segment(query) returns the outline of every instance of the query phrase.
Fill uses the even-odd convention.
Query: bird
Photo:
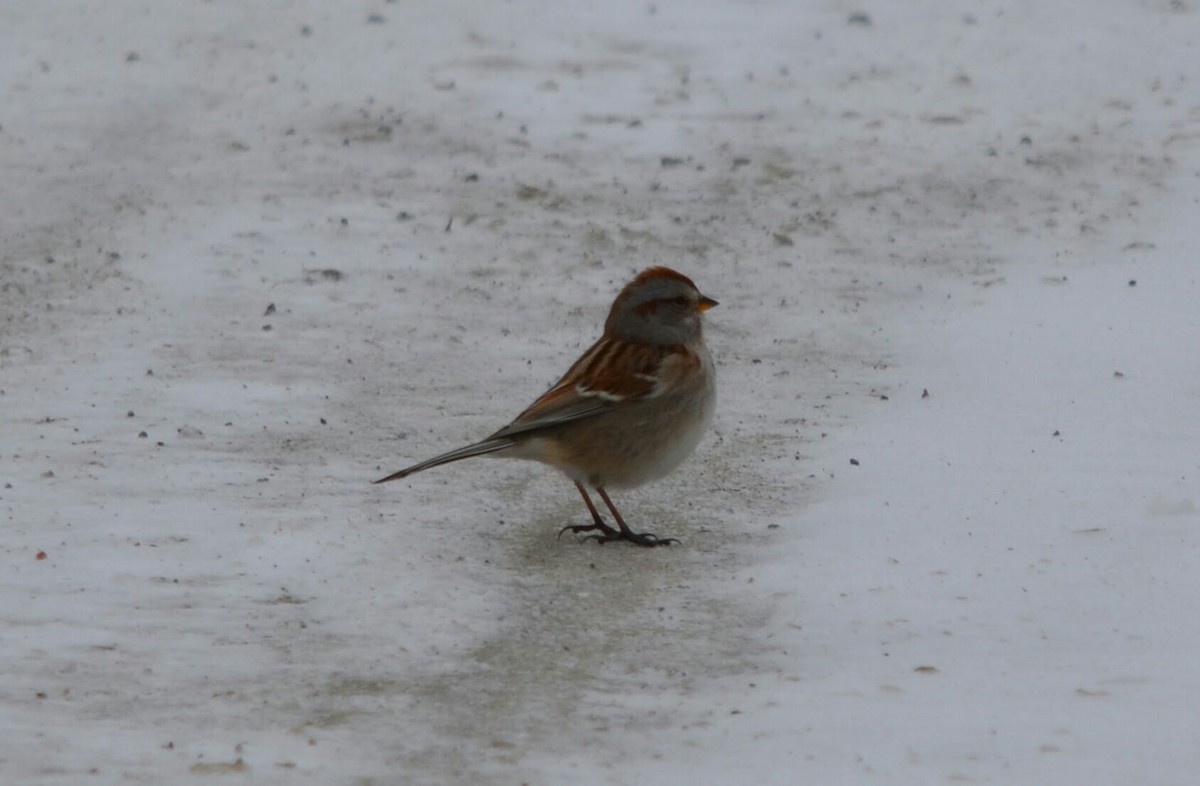
[[[716,402],[715,365],[704,341],[702,314],[719,303],[701,292],[689,277],[660,265],[642,271],[620,291],[611,306],[600,338],[586,350],[558,381],[509,423],[480,441],[433,457],[372,482],[378,484],[399,480],[434,467],[478,456],[513,458],[541,462],[560,471],[575,484],[591,516],[592,524],[564,526],[559,532],[585,535],[601,544],[620,540],[645,547],[666,546],[680,541],[630,529],[612,501],[607,490],[634,488],[668,475],[693,453],[712,420]],[[594,490],[610,512],[616,527],[603,520],[587,490]]]

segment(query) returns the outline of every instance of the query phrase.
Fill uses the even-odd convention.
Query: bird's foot
[[[639,533],[626,529],[615,529],[600,520],[590,525],[571,525],[561,528],[558,537],[568,531],[574,534],[589,533],[583,540],[593,540],[602,545],[609,542],[624,540],[645,547],[666,546],[680,542],[676,538],[661,538],[651,533]]]
[[[594,534],[588,538],[595,538],[598,542],[603,543],[612,540],[625,540],[644,547],[669,546],[673,543],[679,543],[679,539],[671,538],[661,538],[651,533],[638,533],[627,529],[610,536],[606,535],[604,540]]]
[[[600,534],[595,533],[587,535],[583,540],[593,540],[602,545],[609,542],[620,541],[625,541],[645,547],[668,546],[674,543],[679,543],[679,539],[671,538],[661,538],[651,533],[639,533],[627,530],[623,531],[612,528],[606,525],[580,525],[564,527],[560,532],[559,538],[563,532],[582,533],[600,529]]]

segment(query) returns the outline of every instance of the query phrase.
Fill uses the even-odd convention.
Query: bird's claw
[[[575,534],[590,532],[583,540],[594,540],[601,545],[610,542],[624,540],[644,547],[667,546],[681,541],[674,538],[661,538],[651,533],[638,533],[627,530],[617,530],[605,524],[597,522],[591,525],[570,525],[562,528],[558,535],[559,539],[563,533],[570,531]],[[592,531],[599,530],[599,534]]]
[[[652,533],[637,533],[630,531],[619,533],[618,538],[646,547],[665,546],[669,546],[673,543],[679,543],[679,540],[674,538],[660,538],[656,535]]]

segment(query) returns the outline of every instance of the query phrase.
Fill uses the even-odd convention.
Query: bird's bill
[[[701,297],[697,305],[697,310],[702,313],[720,304],[715,300],[706,296],[701,296]]]

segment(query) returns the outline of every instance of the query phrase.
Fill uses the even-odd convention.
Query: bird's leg
[[[560,529],[559,538],[565,532],[579,533],[599,530],[603,535],[593,535],[588,537],[594,537],[603,542],[621,538],[621,533],[608,525],[601,517],[582,484],[576,482],[575,484],[593,518],[593,525],[570,525]]]
[[[602,537],[595,535],[591,536],[601,543],[619,539],[627,540],[638,545],[650,547],[655,546],[668,546],[672,543],[678,543],[678,539],[670,538],[661,538],[651,533],[635,533],[627,525],[604,489],[599,486],[596,490],[612,514],[619,528],[619,532],[610,530]]]

